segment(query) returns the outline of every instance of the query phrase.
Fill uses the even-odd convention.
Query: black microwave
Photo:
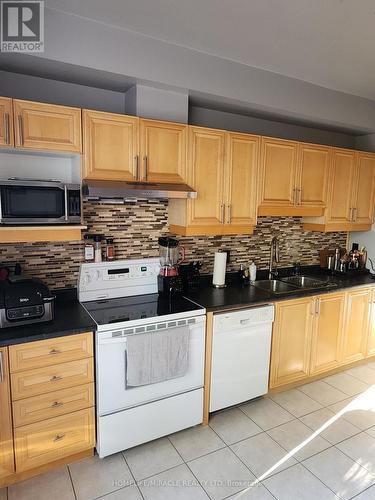
[[[81,224],[81,186],[78,184],[66,184],[62,182],[53,180],[36,180],[15,178],[11,178],[6,180],[0,180],[0,224],[5,225],[73,224]]]

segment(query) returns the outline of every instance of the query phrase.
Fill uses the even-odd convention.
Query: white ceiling
[[[375,100],[375,0],[104,0],[46,0],[47,7],[93,19],[175,44],[313,83],[318,85]]]

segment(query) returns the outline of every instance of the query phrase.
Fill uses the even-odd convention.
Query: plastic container
[[[250,281],[253,282],[256,280],[257,267],[253,260],[249,267]]]
[[[94,261],[97,262],[102,262],[102,249],[101,247],[102,235],[94,235],[93,239],[94,241]]]

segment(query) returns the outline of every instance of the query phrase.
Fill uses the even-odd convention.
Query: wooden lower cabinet
[[[345,293],[333,293],[320,296],[315,299],[315,318],[312,338],[311,355],[311,363],[310,374],[313,375],[335,368],[340,364],[342,336],[345,305]]]
[[[370,303],[372,295],[372,290],[367,288],[353,291],[347,293],[346,317],[343,337],[343,354],[342,363],[348,363],[360,360],[366,358],[367,342],[369,329],[370,311]]]
[[[8,348],[0,348],[0,480],[14,473],[13,433],[11,411],[10,388],[10,383],[8,363]]]
[[[315,312],[312,307],[313,302],[310,297],[301,299],[291,300],[275,304],[275,319],[273,332],[271,362],[270,381],[270,388],[281,386],[307,378],[309,374],[310,354],[313,320]]]
[[[375,289],[373,289],[371,293],[370,306],[370,317],[369,330],[367,344],[367,350],[366,352],[367,356],[375,356]]]

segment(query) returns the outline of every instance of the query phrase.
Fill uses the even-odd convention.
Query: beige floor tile
[[[371,436],[375,438],[375,426],[373,427],[372,427],[366,430],[367,433],[371,435]]]
[[[288,453],[266,433],[262,433],[248,439],[232,445],[231,448],[234,452],[250,469],[259,479],[265,474],[268,476],[280,471],[297,463],[295,459],[287,457]]]
[[[291,390],[287,391],[271,396],[271,399],[280,405],[285,409],[296,417],[300,417],[306,414],[317,410],[323,407],[322,405],[308,396],[302,392],[296,389]]]
[[[352,500],[374,500],[375,498],[375,486],[372,486],[357,496]]]
[[[249,488],[256,478],[229,448],[225,448],[190,462],[189,461],[188,465],[196,477],[211,499],[216,500],[220,500],[245,488]]]
[[[375,482],[375,477],[367,470],[359,464],[348,457],[335,447],[332,447],[304,461],[303,464],[306,467],[326,485],[338,495],[342,500],[348,500],[357,494],[363,491]]]
[[[323,381],[317,381],[299,387],[298,389],[316,401],[325,406],[336,403],[343,400],[347,398],[347,394],[328,384]]]
[[[287,422],[294,419],[294,416],[292,415],[272,400],[268,398],[263,398],[240,406],[240,409],[256,423],[260,427],[264,430],[267,430]]]
[[[226,444],[231,444],[247,438],[259,433],[263,430],[240,410],[236,408],[231,409],[220,412],[213,415],[210,419],[209,425],[221,438]]]
[[[260,483],[256,483],[251,487],[244,490],[228,498],[228,500],[274,500],[275,497],[269,493],[269,491]]]
[[[361,365],[352,368],[346,371],[347,374],[351,375],[356,378],[369,385],[371,385],[375,384],[375,370],[372,369],[365,365]]]
[[[74,487],[78,500],[88,500],[96,498],[112,492],[129,485],[134,481],[124,458],[121,453],[120,453],[101,459],[96,455],[93,457],[69,465]]]
[[[185,464],[184,464],[144,480],[140,481],[139,486],[142,494],[145,500],[206,500],[209,498],[204,491],[194,476]]]
[[[303,460],[331,446],[331,444],[319,435],[315,436],[310,440],[314,433],[311,429],[298,420],[296,420],[282,425],[268,431],[268,434],[285,449],[289,452],[293,452],[293,457],[299,460]]]
[[[338,500],[335,494],[330,490],[318,479],[300,464],[298,464],[275,475],[264,481],[264,484],[278,500]]]
[[[189,461],[219,449],[225,447],[225,444],[209,426],[206,427],[202,426],[196,426],[171,435],[169,438],[179,453],[185,461]]]
[[[136,480],[142,479],[154,475],[181,464],[183,461],[171,443],[168,438],[162,438],[125,451],[124,455],[127,461],[128,465]]]
[[[344,440],[360,432],[360,429],[356,427],[342,417],[340,417],[331,422],[331,418],[335,418],[335,413],[327,408],[322,409],[300,418],[303,423],[313,430],[316,431],[320,430],[320,436],[327,440],[332,444],[335,444]]]
[[[363,432],[336,445],[341,451],[375,475],[375,438],[364,432]]]
[[[349,396],[353,396],[358,394],[364,391],[368,388],[367,384],[345,373],[338,373],[331,376],[324,378],[323,381],[343,392]]]
[[[133,485],[126,487],[116,491],[104,496],[100,497],[100,500],[143,500],[140,492],[137,486],[136,485]]]
[[[42,500],[51,500],[51,498],[55,498],[57,500],[74,500],[74,493],[67,467],[64,467],[35,477],[13,485],[8,487],[8,500],[29,500],[33,499]]]

